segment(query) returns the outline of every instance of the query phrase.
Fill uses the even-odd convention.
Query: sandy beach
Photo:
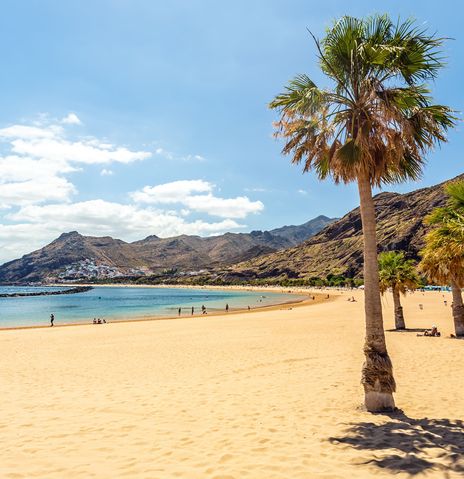
[[[404,300],[405,319],[409,328],[424,328],[436,323],[444,336],[440,338],[417,337],[416,332],[387,332],[387,342],[394,365],[398,389],[395,400],[402,411],[391,415],[372,415],[361,410],[362,392],[360,381],[364,328],[362,292],[330,292],[330,300],[294,307],[285,305],[268,310],[202,318],[0,331],[2,411],[0,422],[0,478],[144,478],[149,479],[332,478],[410,477],[457,478],[464,474],[464,374],[464,342],[446,338],[453,331],[450,293],[414,293]],[[386,329],[393,328],[392,300],[390,294],[384,298]],[[347,301],[353,294],[358,302]]]

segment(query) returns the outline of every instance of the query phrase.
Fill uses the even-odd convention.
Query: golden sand
[[[415,332],[386,332],[398,385],[396,403],[404,412],[393,415],[373,415],[361,410],[360,368],[362,363],[363,323],[362,292],[355,292],[356,303],[346,301],[353,293],[330,293],[330,300],[308,305],[215,317],[55,328],[1,331],[0,383],[1,399],[0,434],[0,478],[103,478],[190,479],[273,478],[292,479],[333,478],[410,477],[410,473],[422,473],[416,477],[457,478],[464,474],[464,427],[460,420],[464,415],[464,341],[441,338],[417,337]],[[446,337],[452,330],[449,293],[444,307],[442,293],[414,293],[403,303],[408,327],[430,327],[434,322]],[[390,296],[384,299],[387,329],[393,326]]]

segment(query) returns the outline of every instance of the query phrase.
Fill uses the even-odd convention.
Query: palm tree
[[[319,55],[320,67],[332,86],[322,90],[306,75],[299,75],[288,84],[284,93],[277,95],[269,105],[280,112],[276,135],[285,138],[283,154],[292,154],[292,163],[303,163],[303,172],[314,170],[320,179],[332,177],[335,183],[357,182],[359,192],[364,244],[364,268],[366,335],[364,350],[365,357],[362,378],[365,394],[365,405],[370,412],[394,408],[393,394],[395,387],[391,361],[387,351],[383,323],[378,273],[375,208],[372,195],[373,187],[420,177],[424,154],[438,142],[446,141],[445,133],[456,121],[451,108],[433,103],[424,82],[434,78],[443,65],[440,48],[445,40],[415,27],[413,21],[393,23],[386,14],[362,19],[344,16],[331,27],[320,42],[313,36]]]
[[[462,294],[462,289],[464,285],[464,181],[457,181],[446,185],[445,190],[449,197],[447,204],[444,208],[437,208],[426,218],[425,222],[434,228],[425,237],[425,247],[421,252],[422,258],[419,267],[430,280],[440,284],[451,284],[453,299],[452,310],[456,337],[464,337],[464,308]]]
[[[379,268],[380,290],[383,295],[390,287],[392,291],[394,307],[395,327],[398,331],[406,329],[400,297],[401,294],[405,295],[408,289],[415,289],[419,283],[419,278],[415,270],[414,261],[406,259],[403,252],[390,251],[388,252],[382,252],[379,256]]]

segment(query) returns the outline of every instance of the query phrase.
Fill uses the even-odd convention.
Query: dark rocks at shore
[[[47,291],[33,292],[23,293],[19,292],[15,293],[8,293],[0,294],[0,298],[15,297],[45,296],[57,295],[70,294],[74,294],[86,292],[91,290],[94,288],[91,286],[80,286],[65,290],[53,291]]]

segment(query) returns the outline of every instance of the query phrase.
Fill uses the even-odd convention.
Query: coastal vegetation
[[[414,261],[405,258],[404,252],[391,251],[387,252],[382,252],[379,256],[379,267],[380,289],[382,295],[391,288],[394,306],[395,327],[398,331],[406,328],[400,296],[406,294],[408,290],[414,290],[420,285],[420,279],[415,268]]]
[[[320,180],[331,178],[337,183],[357,183],[360,201],[360,213],[362,222],[365,293],[365,317],[366,333],[364,350],[365,358],[362,375],[366,408],[371,412],[394,409],[395,405],[393,394],[396,388],[391,360],[387,351],[383,323],[377,255],[376,222],[372,188],[420,177],[426,153],[438,142],[446,141],[446,131],[455,125],[455,116],[448,106],[434,104],[426,82],[435,78],[443,66],[441,49],[444,39],[420,29],[412,21],[394,22],[386,15],[361,19],[345,16],[338,20],[328,31],[322,40],[314,39],[318,54],[320,68],[329,81],[330,88],[322,89],[305,74],[299,75],[288,84],[284,92],[276,96],[269,105],[281,114],[276,126],[276,135],[284,139],[283,154],[292,155],[292,164],[303,164],[303,172],[314,171]]]
[[[452,310],[456,337],[464,337],[464,309],[462,295],[462,289],[464,285],[464,181],[459,181],[448,184],[445,189],[449,198],[445,207],[435,209],[426,218],[425,222],[433,228],[425,237],[426,246],[422,251],[422,259],[420,263],[420,269],[427,277],[431,281],[441,284],[450,284],[453,296]]]

